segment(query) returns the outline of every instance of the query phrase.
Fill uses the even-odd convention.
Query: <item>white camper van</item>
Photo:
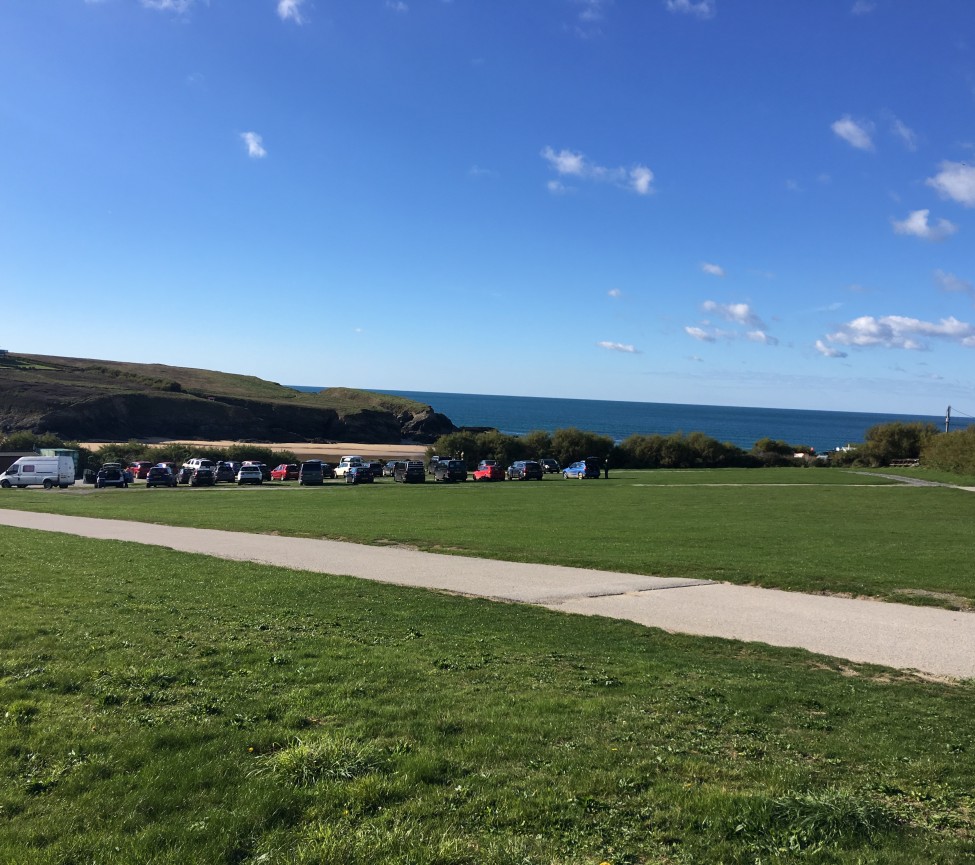
[[[356,455],[341,456],[339,464],[335,469],[335,477],[345,477],[351,467],[360,467],[364,465],[363,457]]]
[[[75,483],[75,468],[74,461],[70,455],[60,455],[58,456],[32,456],[20,457],[0,475],[0,487],[6,488],[15,487],[26,487],[30,485],[42,485],[46,490],[56,486],[63,489]]]

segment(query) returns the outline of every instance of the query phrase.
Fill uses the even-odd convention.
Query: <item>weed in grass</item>
[[[309,742],[298,739],[283,749],[258,758],[259,766],[255,771],[279,775],[294,786],[304,787],[313,785],[323,780],[349,780],[382,769],[385,755],[370,743],[363,743],[336,736],[323,736]]]

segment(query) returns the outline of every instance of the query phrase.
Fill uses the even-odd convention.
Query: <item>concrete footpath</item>
[[[975,678],[975,614],[889,603],[788,592],[699,580],[666,578],[443,555],[390,547],[378,547],[342,542],[166,526],[126,521],[65,516],[0,509],[0,525],[160,546],[182,551],[322,573],[345,575],[376,581],[536,605],[559,611],[627,620],[669,631],[795,647],[856,662],[866,662],[943,677]]]

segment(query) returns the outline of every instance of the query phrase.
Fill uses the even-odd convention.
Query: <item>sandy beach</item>
[[[229,440],[209,441],[177,439],[151,439],[146,444],[161,445],[177,442],[183,444],[202,447],[226,447],[235,445],[250,444],[277,451],[282,450],[292,451],[299,460],[312,459],[320,459],[331,462],[337,462],[342,455],[356,455],[386,459],[401,457],[413,459],[422,459],[428,446],[413,444],[368,444],[344,442],[321,443],[293,442],[274,443],[240,442]],[[95,451],[108,442],[82,442],[82,446]]]

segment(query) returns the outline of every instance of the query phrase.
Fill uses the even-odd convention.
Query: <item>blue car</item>
[[[562,473],[565,479],[573,478],[582,479],[596,479],[600,478],[601,462],[598,458],[586,458],[563,468]]]

